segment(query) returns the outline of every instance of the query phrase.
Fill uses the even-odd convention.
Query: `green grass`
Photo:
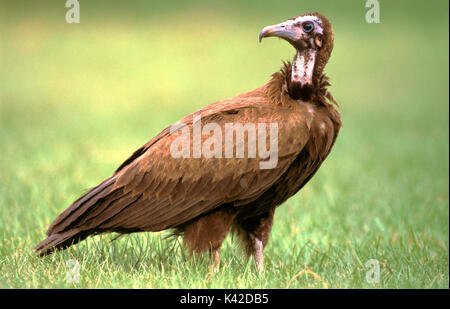
[[[449,182],[448,1],[381,3],[381,25],[365,24],[364,1],[351,1],[340,7],[330,0],[304,6],[287,2],[281,9],[268,1],[240,7],[239,3],[209,5],[197,2],[191,7],[160,4],[154,8],[147,2],[121,8],[114,1],[104,12],[102,6],[89,8],[82,0],[82,22],[78,26],[64,23],[65,6],[54,8],[50,1],[40,9],[29,2],[25,8],[3,0],[0,6],[0,144],[0,288],[285,288],[391,288],[449,288]],[[335,48],[326,70],[333,84],[331,91],[341,106],[343,127],[333,151],[311,182],[298,194],[278,209],[270,242],[265,251],[266,271],[259,277],[253,264],[244,260],[237,244],[229,237],[223,245],[221,266],[216,274],[208,273],[208,258],[188,259],[179,242],[163,240],[166,233],[129,235],[110,244],[113,234],[93,237],[66,251],[41,259],[29,249],[45,237],[45,230],[54,218],[85,190],[108,176],[131,152],[183,116],[214,101],[227,98],[262,85],[281,66],[281,59],[291,59],[294,50],[286,43],[275,39],[257,43],[258,31],[265,25],[279,22],[303,12],[316,9],[323,12],[334,22]],[[380,283],[366,283],[366,261],[377,258],[381,267]],[[80,262],[80,284],[67,283],[65,279],[70,258]],[[296,275],[303,270],[309,270],[319,275],[322,281],[309,274]]]

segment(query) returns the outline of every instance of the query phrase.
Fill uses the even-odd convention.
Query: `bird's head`
[[[319,13],[308,13],[290,19],[285,22],[263,28],[259,36],[260,41],[266,37],[276,37],[284,39],[288,42],[295,48],[297,52],[292,65],[292,71],[290,79],[288,81],[290,94],[298,97],[302,97],[302,92],[310,92],[312,88],[318,87],[323,70],[331,54],[333,47],[334,36],[331,25],[327,18]]]

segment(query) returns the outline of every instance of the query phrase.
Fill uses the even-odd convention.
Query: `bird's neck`
[[[291,74],[288,84],[288,89],[291,96],[296,99],[301,99],[308,100],[313,92],[315,84],[314,79],[314,71],[316,59],[316,50],[310,49],[307,49],[297,52],[292,63]]]
[[[320,62],[315,64],[315,67],[313,71],[312,84],[308,84],[304,85],[299,83],[292,83],[292,77],[295,64],[290,62],[285,62],[280,71],[273,74],[271,79],[264,87],[265,95],[270,98],[271,101],[278,105],[291,104],[293,100],[300,100],[304,102],[308,102],[322,106],[328,103],[334,103],[337,107],[338,105],[331,94],[327,89],[330,84],[327,77],[323,73],[321,67],[323,67]],[[296,68],[300,68],[298,64]]]
[[[298,83],[303,86],[309,85],[313,85],[313,75],[315,63],[316,54],[316,50],[308,50],[310,49],[302,51],[298,51],[295,56],[292,65],[291,79],[291,83]]]

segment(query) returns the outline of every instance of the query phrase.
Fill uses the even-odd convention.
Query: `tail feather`
[[[81,232],[76,229],[57,234],[53,234],[34,247],[33,250],[37,251],[40,257],[45,256],[53,253],[58,250],[63,250],[80,241],[86,238],[90,234],[85,232]]]
[[[57,217],[47,230],[47,235],[49,236],[53,234],[61,232],[68,228],[71,224],[82,216],[88,209],[96,204],[100,199],[105,197],[111,192],[112,188],[115,183],[115,176],[107,179],[97,186],[92,189],[86,194],[77,200]]]
[[[111,196],[116,179],[115,175],[107,179],[97,186],[93,188],[87,193],[76,201],[59,215],[50,226],[47,232],[48,237],[36,246],[33,248],[41,257],[52,253],[58,250],[63,250],[93,234],[101,232],[86,226],[78,226],[77,222],[81,220],[89,213],[95,211],[95,207],[101,207],[104,200]]]

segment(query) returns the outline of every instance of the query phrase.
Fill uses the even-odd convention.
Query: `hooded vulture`
[[[108,232],[124,234],[148,231],[153,232],[171,229],[175,235],[182,235],[187,249],[192,253],[209,252],[215,264],[219,261],[221,244],[230,230],[238,236],[247,254],[254,257],[259,270],[263,270],[263,250],[268,241],[276,208],[301,189],[313,176],[329,153],[337,137],[341,125],[340,116],[333,104],[338,105],[326,88],[330,85],[323,71],[332,51],[334,38],[330,22],[320,13],[309,13],[289,19],[285,22],[263,28],[259,36],[260,41],[267,37],[279,37],[290,43],[296,51],[293,61],[287,63],[264,85],[252,91],[207,106],[187,116],[173,126],[167,128],[136,151],[118,167],[112,176],[106,179],[72,204],[57,217],[47,230],[47,238],[33,248],[42,256],[64,249],[92,235]],[[256,155],[255,136],[258,143],[258,155]]]

